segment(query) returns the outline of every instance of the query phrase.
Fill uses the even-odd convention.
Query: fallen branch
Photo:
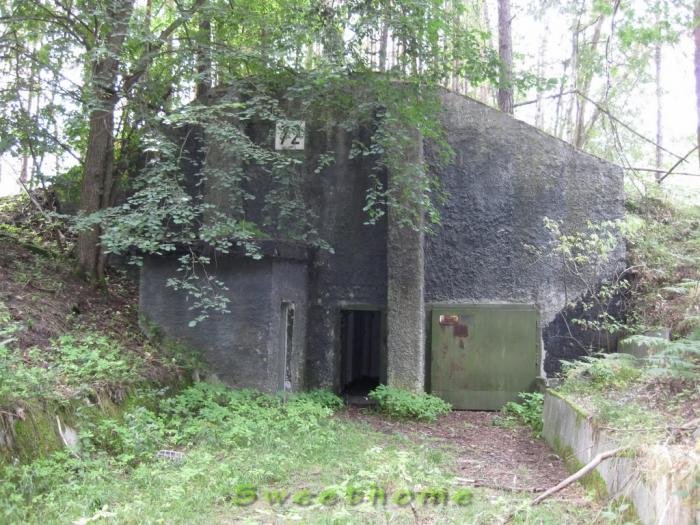
[[[472,485],[476,488],[486,488],[499,491],[503,491],[516,493],[520,493],[524,492],[535,493],[542,492],[546,489],[539,487],[521,487],[502,485],[491,484],[487,483],[477,482]]]
[[[502,491],[515,492],[515,493],[522,492],[528,492],[533,493],[542,492],[546,489],[538,487],[522,487],[502,485],[488,482],[484,480],[476,479],[470,479],[457,477],[453,479],[459,483],[468,484],[476,488],[485,488]]]
[[[679,437],[682,432],[685,431],[695,430],[700,428],[700,417],[684,423],[680,426],[676,427],[667,427],[671,431],[669,435],[665,442],[666,445],[676,441]]]
[[[660,184],[683,162],[694,152],[698,149],[697,144],[693,149],[689,151],[686,155],[675,163],[666,173],[661,176],[657,178],[657,183]]]
[[[30,280],[31,281],[28,281],[29,286],[39,291],[41,291],[49,293],[57,293],[58,291],[59,290],[55,289],[44,288],[40,286],[35,284]]]
[[[609,451],[603,452],[594,457],[591,461],[575,473],[562,481],[555,486],[549,489],[534,499],[531,504],[536,505],[552,495],[562,490],[583,477],[596,467],[603,461],[612,457],[620,453],[625,448],[618,448]]]

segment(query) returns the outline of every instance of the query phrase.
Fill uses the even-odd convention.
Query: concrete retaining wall
[[[690,457],[670,447],[658,446],[641,448],[633,454],[627,454],[604,461],[597,467],[592,479],[598,489],[603,489],[611,498],[624,498],[632,504],[641,523],[648,525],[689,525],[700,523],[699,492],[697,477],[700,473],[698,469],[698,454],[691,452]],[[599,428],[594,420],[580,408],[553,391],[546,391],[544,405],[544,438],[566,461],[573,471],[589,462],[599,453],[617,448],[619,444],[609,433]]]
[[[645,336],[631,336],[619,341],[617,351],[620,353],[624,353],[632,355],[637,358],[642,359],[652,356],[664,348],[668,342],[668,338]]]

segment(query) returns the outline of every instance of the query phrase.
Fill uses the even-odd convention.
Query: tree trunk
[[[545,25],[538,52],[537,69],[537,78],[544,78],[544,71],[545,67],[544,63],[547,49],[549,30],[549,22],[547,21]],[[543,90],[539,86],[537,90],[536,105],[535,126],[540,129],[544,129],[543,97]]]
[[[378,62],[379,71],[383,72],[387,70],[387,50],[388,46],[389,28],[388,23],[384,18],[381,23],[381,32],[379,46],[379,58]]]
[[[498,103],[499,109],[504,112],[509,114],[513,114],[513,83],[512,72],[513,68],[512,45],[511,23],[510,0],[498,0],[498,22],[500,69],[499,76]]]
[[[586,97],[590,98],[590,94],[594,71],[590,70],[584,70],[579,60],[577,60],[576,69],[574,72],[576,80],[575,88],[577,93],[575,97],[576,103],[576,119],[572,139],[573,145],[578,148],[582,148],[585,144],[587,136],[587,130],[585,124],[586,119],[585,115],[587,106],[587,102]],[[605,18],[602,13],[596,22],[589,46],[592,53],[595,53],[601,38],[602,28]]]
[[[482,0],[481,3],[481,10],[480,28],[488,34],[488,43],[491,47],[495,47],[495,43],[493,37],[494,32],[492,30],[490,13],[489,15],[488,1]],[[482,102],[486,104],[493,104],[494,95],[493,90],[489,88],[489,83],[484,82],[479,85],[477,98]]]
[[[696,109],[698,117],[697,133],[698,151],[698,159],[700,164],[700,0],[696,0],[694,8],[694,40],[695,46],[694,61],[694,65],[696,84]]]
[[[211,41],[212,36],[211,27],[211,22],[206,12],[201,13],[202,18],[199,23],[196,45],[197,64],[196,69],[197,74],[196,91],[195,95],[197,100],[204,102],[207,95],[212,85],[212,74]]]
[[[134,0],[115,0],[111,5],[109,28],[101,39],[106,51],[94,61],[89,85],[92,108],[90,112],[88,138],[81,195],[81,209],[87,216],[110,205],[113,182],[114,142],[114,114],[117,101],[116,83],[119,69],[119,58],[133,8]],[[104,256],[99,243],[101,232],[99,226],[79,233],[78,240],[78,259],[80,270],[90,279],[100,281],[104,276]]]
[[[655,80],[656,110],[656,144],[655,165],[656,169],[661,169],[663,162],[663,154],[662,147],[663,133],[662,118],[663,112],[662,97],[663,93],[662,86],[661,68],[662,64],[662,49],[661,42],[657,42],[655,48]],[[660,19],[657,14],[657,26]]]

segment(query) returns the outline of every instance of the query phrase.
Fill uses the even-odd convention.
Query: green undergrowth
[[[89,330],[79,330],[51,339],[47,346],[22,347],[17,340],[28,327],[12,318],[7,307],[0,300],[0,462],[26,462],[45,457],[64,447],[65,438],[58,427],[74,428],[75,422],[102,419],[124,411],[135,403],[146,404],[145,392],[156,391],[156,386],[164,391],[171,391],[183,383],[181,371],[185,357],[180,358],[180,350],[161,349],[149,354],[148,347],[128,348],[111,338]],[[153,354],[157,354],[158,366],[153,365]]]
[[[644,332],[655,327],[670,327],[674,339],[684,337],[700,327],[700,247],[700,206],[695,202],[679,199],[655,184],[648,188],[645,196],[632,192],[627,200],[626,237],[629,263],[634,270],[632,285],[631,309],[628,313],[628,324],[636,326],[635,332]]]
[[[509,427],[515,427],[523,424],[531,428],[535,437],[541,437],[543,426],[543,409],[544,395],[540,392],[523,392],[518,395],[520,402],[512,401],[506,403],[494,420],[494,424],[498,426]]]
[[[0,405],[6,408],[16,402],[29,399],[61,401],[125,389],[150,382],[156,359],[160,373],[175,372],[188,364],[189,356],[181,349],[171,346],[156,349],[145,346],[136,349],[123,346],[120,342],[91,330],[80,327],[72,332],[51,339],[48,346],[23,348],[17,344],[18,337],[27,326],[12,319],[4,303],[0,300]]]
[[[461,487],[451,470],[456,459],[448,450],[417,443],[401,435],[388,435],[372,430],[367,424],[333,416],[341,401],[328,392],[315,392],[284,397],[230,389],[220,384],[198,383],[174,393],[157,390],[142,390],[127,407],[110,416],[97,417],[76,409],[71,420],[79,434],[79,446],[72,450],[62,449],[29,463],[0,465],[0,523],[255,523],[262,522],[343,523],[415,523],[416,515],[431,522],[489,524],[512,514],[514,523],[540,524],[591,523],[595,514],[588,508],[575,508],[553,500],[535,508],[527,503],[531,495]],[[182,458],[174,460],[159,459],[156,454],[164,449],[182,453]],[[444,504],[420,496],[442,490],[448,494]],[[374,487],[385,491],[386,501],[370,502],[369,493]],[[253,490],[257,500],[248,505],[240,496]],[[346,495],[360,491],[364,500],[352,504]],[[403,491],[412,493],[409,505],[400,496]],[[299,495],[306,494],[310,499],[306,504]],[[334,493],[335,499],[320,499]]]
[[[436,420],[438,416],[448,413],[453,409],[450,404],[436,396],[423,392],[417,393],[384,385],[381,385],[369,393],[369,398],[377,401],[377,410],[381,413],[397,419],[412,419],[431,422]]]
[[[700,341],[688,338],[671,342],[655,339],[656,353],[646,358],[639,358],[626,354],[607,354],[587,357],[578,361],[565,364],[563,368],[563,381],[557,390],[574,401],[596,419],[599,425],[614,432],[623,443],[631,445],[651,444],[666,440],[673,429],[682,425],[700,401]],[[639,335],[639,342],[649,339]]]

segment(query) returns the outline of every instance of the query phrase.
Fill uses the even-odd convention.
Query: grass
[[[457,481],[452,468],[459,462],[455,450],[436,442],[420,444],[405,435],[379,433],[365,423],[333,416],[344,409],[341,401],[329,392],[319,391],[295,395],[288,400],[251,391],[239,391],[205,383],[168,388],[149,380],[144,354],[121,346],[118,342],[89,330],[51,339],[48,347],[19,349],[14,338],[27,328],[11,318],[7,309],[1,309],[0,408],[13,415],[20,439],[32,444],[21,456],[22,462],[0,461],[0,524],[105,523],[364,523],[415,523],[416,519],[430,523],[491,524],[515,512],[513,523],[537,524],[592,523],[595,518],[590,507],[577,508],[555,501],[533,508],[528,503],[532,495],[463,487]],[[35,448],[41,436],[54,436],[56,415],[78,432],[79,444],[69,451],[56,439]],[[447,504],[421,503],[422,490],[448,491]],[[239,505],[241,489],[253,485],[259,498],[251,505]],[[122,388],[127,392],[121,404],[100,398],[101,392]],[[164,449],[185,453],[182,462],[158,459],[155,452]],[[375,505],[368,501],[373,486],[386,492],[387,503]],[[285,504],[270,504],[266,492],[291,493]],[[348,491],[362,491],[367,500],[356,504],[348,500]]]
[[[416,443],[404,436],[378,433],[364,423],[333,417],[332,399],[327,395],[293,397],[290,401],[249,391],[232,391],[223,386],[200,383],[169,397],[160,392],[144,393],[143,397],[153,409],[137,404],[121,414],[96,420],[77,421],[82,443],[77,457],[63,450],[25,465],[5,465],[0,475],[5,482],[0,487],[0,523],[226,523],[291,522],[314,523],[414,523],[417,518],[433,523],[490,524],[515,511],[514,523],[592,523],[595,517],[589,508],[574,508],[555,501],[534,508],[526,504],[531,495],[462,487],[455,481],[451,466],[457,463],[452,451]],[[352,505],[347,491],[362,491],[368,499],[372,486],[386,491],[387,503],[375,505],[367,501]],[[446,504],[421,503],[420,491],[446,489],[448,496]],[[176,449],[186,454],[183,461],[157,460],[154,452],[160,448]],[[284,505],[270,504],[265,492],[284,491],[293,494]],[[254,486],[259,499],[251,505],[240,505],[246,486]],[[404,490],[414,494],[410,504]],[[305,490],[312,494],[305,502]]]
[[[617,440],[623,445],[632,446],[650,445],[666,441],[671,437],[670,429],[681,427],[685,421],[692,418],[700,396],[700,384],[698,380],[698,350],[700,346],[694,341],[688,339],[662,343],[664,347],[648,358],[638,359],[628,354],[610,354],[586,358],[566,365],[563,383],[559,386],[559,391],[593,416],[602,427],[615,432]],[[684,439],[690,444],[689,433],[676,435],[672,444],[679,440],[682,444]]]

